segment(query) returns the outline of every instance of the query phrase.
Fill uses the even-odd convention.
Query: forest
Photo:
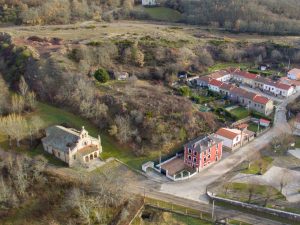
[[[193,0],[161,0],[159,5],[175,9],[182,13],[182,17],[181,21],[188,24],[203,25],[215,28],[221,28],[233,32],[245,32],[265,34],[288,35],[296,35],[300,33],[300,29],[299,12],[300,2],[296,0]],[[150,19],[144,11],[137,7],[142,1],[126,0],[110,0],[106,1],[84,0],[50,0],[46,1],[36,0],[0,0],[0,22],[5,23],[26,24],[30,25],[47,24],[67,24],[85,20],[108,21],[123,19]]]

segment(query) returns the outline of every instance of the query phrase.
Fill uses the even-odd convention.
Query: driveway
[[[274,122],[274,126],[270,130],[264,134],[260,136],[250,143],[248,145],[244,146],[237,151],[233,153],[226,158],[211,166],[203,170],[198,174],[189,180],[180,182],[174,182],[162,183],[160,191],[165,193],[179,197],[194,200],[200,202],[204,202],[208,203],[208,200],[206,196],[206,188],[211,184],[216,181],[221,179],[226,173],[230,171],[236,166],[266,146],[272,139],[277,137],[285,133],[292,133],[291,129],[286,119],[286,108],[287,104],[295,100],[296,97],[300,95],[300,93],[296,93],[296,94],[282,102],[276,110]]]

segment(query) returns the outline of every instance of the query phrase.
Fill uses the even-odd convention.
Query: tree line
[[[132,8],[134,3],[133,0],[109,0],[105,1],[85,0],[49,0],[45,1],[41,0],[23,0],[25,1],[17,0],[13,1],[9,0],[0,0],[0,21],[5,22],[12,22],[18,24],[38,25],[41,24],[62,24],[73,23],[76,21],[90,20],[92,19],[100,21],[101,20],[105,20],[110,21],[114,19],[123,18],[127,16]]]
[[[166,6],[174,8],[182,12],[183,16],[183,22],[191,24],[209,25],[210,26],[224,28],[230,31],[239,32],[251,32],[265,34],[300,34],[300,26],[299,15],[297,12],[300,8],[299,1],[293,0],[282,1],[280,0],[166,0]]]

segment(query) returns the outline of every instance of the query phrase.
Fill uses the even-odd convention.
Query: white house
[[[263,85],[263,90],[266,91],[271,92],[273,94],[277,93],[276,92],[276,83],[271,81],[272,80],[269,80],[265,79],[265,81]]]
[[[153,6],[157,5],[157,0],[142,0],[142,5],[145,6]]]
[[[219,81],[215,79],[213,79],[209,81],[208,86],[209,90],[211,90],[211,91],[219,93],[220,92],[220,88],[223,83],[224,82]]]
[[[221,128],[215,133],[215,135],[216,137],[222,140],[223,140],[223,145],[228,148],[232,150],[236,150],[235,149],[240,147],[241,143],[241,131],[237,129]]]
[[[209,78],[217,80],[223,82],[229,81],[231,79],[232,75],[226,70],[219,70],[221,71],[217,71],[208,75]]]
[[[81,132],[74,129],[61,126],[51,126],[45,130],[47,135],[42,140],[44,150],[58,158],[68,164],[70,167],[75,165],[77,163],[88,163],[93,160],[99,157],[99,155],[102,151],[100,136],[98,136],[98,139],[89,136],[87,131],[86,131],[83,126]]]
[[[280,95],[284,97],[288,97],[292,95],[295,91],[295,90],[294,86],[286,84],[279,82],[277,83],[276,84],[276,89],[275,93],[276,95]]]
[[[300,80],[300,69],[295,68],[293,69],[289,71],[288,70],[287,76],[289,79],[294,80]]]

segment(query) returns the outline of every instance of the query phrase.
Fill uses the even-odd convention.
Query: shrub
[[[185,96],[189,96],[191,91],[190,92],[190,88],[187,86],[183,86],[179,88],[179,91],[180,95]]]
[[[106,83],[110,78],[108,73],[105,69],[101,68],[97,70],[96,70],[94,74],[95,79],[102,83]]]

